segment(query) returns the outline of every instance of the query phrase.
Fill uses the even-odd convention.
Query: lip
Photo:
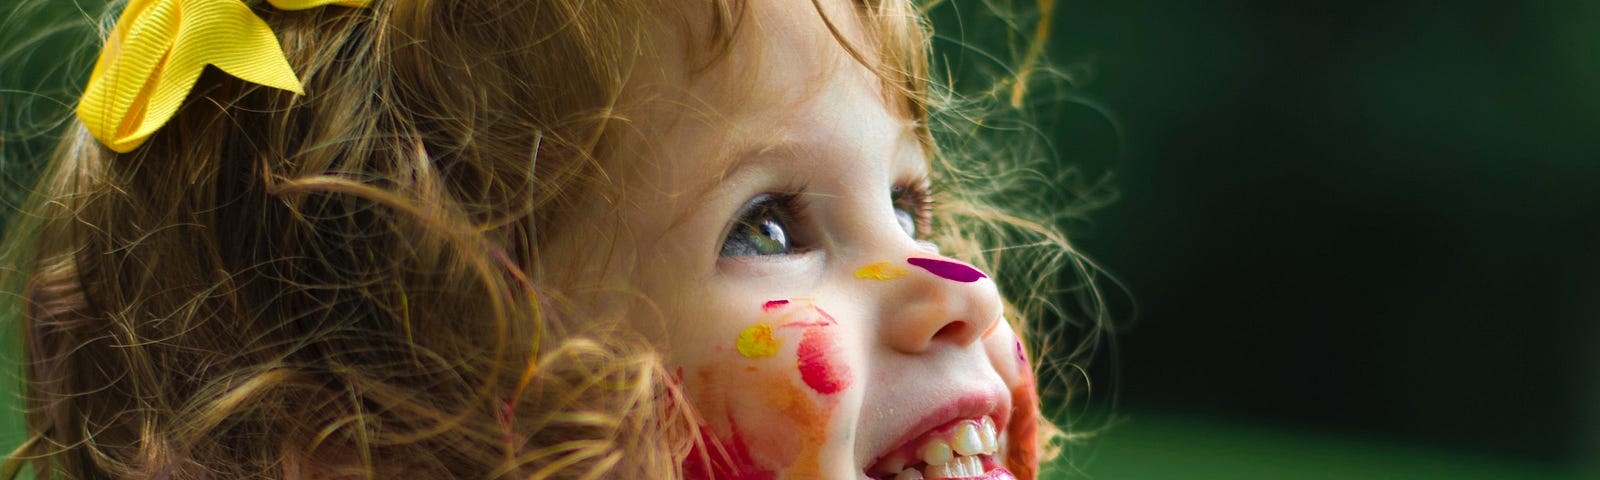
[[[1017,480],[1016,476],[1004,467],[996,467],[989,470],[983,474],[976,477],[952,478],[945,480]]]
[[[866,463],[860,466],[862,474],[887,456],[940,427],[962,420],[990,417],[1001,433],[1000,438],[1004,441],[1011,408],[1009,395],[998,389],[989,389],[963,392],[921,416],[919,420],[879,451]],[[1003,468],[998,468],[1002,475],[990,477],[997,472],[993,470],[978,478],[987,479],[1006,479],[1013,478],[1010,473]]]
[[[974,477],[974,480],[1016,480],[1016,476],[1003,467],[996,467],[978,477]],[[958,479],[951,479],[954,480],[960,480]]]

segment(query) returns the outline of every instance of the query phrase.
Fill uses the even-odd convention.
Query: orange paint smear
[[[1035,480],[1038,474],[1040,458],[1038,432],[1040,417],[1038,404],[1039,400],[1032,373],[1024,373],[1024,380],[1011,390],[1014,408],[1007,425],[1007,451],[1005,460],[1006,466],[1019,480]]]
[[[982,334],[980,338],[985,340],[989,338],[998,328],[1001,324],[1007,322],[1003,316],[992,323]]]
[[[781,447],[795,454],[785,460],[787,467],[786,478],[824,478],[820,457],[822,447],[828,443],[829,427],[836,400],[819,400],[814,396],[798,388],[791,379],[778,376],[766,376],[760,382],[766,402],[773,407],[776,416],[796,423],[800,430],[795,437],[787,439]]]

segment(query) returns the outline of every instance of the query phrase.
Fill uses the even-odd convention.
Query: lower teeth
[[[975,477],[984,474],[982,462],[978,456],[958,456],[949,462],[941,465],[927,465],[920,471],[915,468],[907,468],[894,477],[894,480],[908,480]]]

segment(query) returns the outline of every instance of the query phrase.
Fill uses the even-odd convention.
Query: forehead
[[[664,187],[680,193],[717,177],[746,153],[824,142],[828,131],[867,113],[890,114],[905,130],[885,134],[914,140],[911,120],[889,109],[891,94],[865,64],[878,61],[859,9],[847,0],[751,0],[735,11],[737,17],[726,45],[713,42],[711,12],[682,10],[657,18],[617,104],[629,133],[628,146],[616,166],[657,179],[670,179]],[[644,155],[670,161],[638,161]],[[851,47],[862,56],[859,60],[851,55]]]
[[[702,98],[720,97],[722,104],[747,102],[784,91],[787,95],[766,99],[776,102],[785,100],[792,101],[844,70],[860,70],[845,66],[861,67],[850,55],[850,49],[867,54],[861,60],[876,63],[866,32],[863,13],[851,0],[729,0],[725,14],[731,18],[717,19],[723,15],[711,8],[680,8],[653,21],[641,68],[643,82],[629,86],[688,87],[688,92]]]

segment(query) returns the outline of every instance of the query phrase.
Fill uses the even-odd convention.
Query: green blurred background
[[[1063,159],[1110,170],[1121,198],[1073,230],[1081,247],[1123,281],[1131,295],[1117,301],[1119,369],[1099,368],[1119,392],[1118,416],[1070,459],[1083,472],[1107,479],[1214,478],[1600,478],[1600,206],[1600,3],[1593,0],[1439,2],[1416,0],[1318,2],[1122,0],[1058,2],[1051,56],[1078,76],[1078,86],[1114,115],[1065,107],[1048,127]]]
[[[1600,1],[1497,2],[1474,0],[1445,3],[1416,0],[1324,2],[1102,0],[1057,2],[1047,54],[1073,84],[1038,120],[1057,154],[1091,178],[1107,173],[1119,199],[1069,227],[1078,244],[1126,286],[1111,295],[1118,340],[1092,365],[1096,388],[1086,407],[1066,410],[1094,420],[1073,424],[1099,433],[1071,446],[1052,478],[1145,479],[1478,479],[1600,479],[1600,129]],[[71,0],[23,0],[4,10],[4,159],[27,159],[35,147],[18,141],[19,131],[65,105],[89,64],[69,61],[50,43],[13,48],[40,28],[83,16]],[[952,28],[956,10],[935,9],[944,55],[963,56],[950,42],[1007,44],[986,10],[1012,8],[1005,1],[956,1],[964,29]],[[15,445],[17,414],[0,415],[0,447]],[[25,177],[33,165],[11,163],[5,173]],[[14,399],[14,383],[4,382],[0,395]],[[18,5],[30,6],[30,17],[9,13]]]

